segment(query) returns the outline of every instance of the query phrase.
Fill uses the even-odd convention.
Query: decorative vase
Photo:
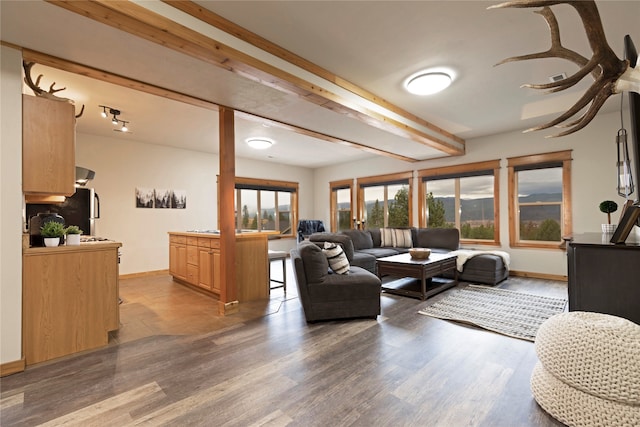
[[[55,247],[59,246],[60,240],[60,238],[59,237],[55,237],[53,238],[44,238],[44,243],[46,247]]]
[[[67,234],[66,237],[66,245],[80,245],[80,234]]]
[[[614,232],[617,226],[617,224],[601,224],[603,234],[604,233],[610,234]]]

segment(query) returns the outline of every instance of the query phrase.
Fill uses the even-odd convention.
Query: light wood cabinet
[[[23,95],[23,193],[30,195],[47,195],[72,196],[75,191],[75,107],[69,103],[35,96]]]
[[[170,233],[170,274],[179,282],[193,285],[214,295],[220,295],[222,285],[220,276],[221,264],[220,240],[219,235],[200,233]],[[236,244],[236,275],[239,301],[248,301],[268,298],[269,293],[268,272],[268,246],[266,236],[257,233],[237,235]],[[179,266],[184,263],[186,273],[181,274]],[[177,242],[184,242],[184,249],[180,248],[181,244]]]
[[[26,364],[29,365],[78,352],[108,345],[108,332],[119,329],[118,272],[118,249],[122,244],[113,242],[97,242],[92,244],[82,244],[78,246],[63,246],[52,248],[27,248],[23,250],[23,352]]]
[[[187,255],[186,238],[183,236],[170,236],[170,264],[169,269],[172,276],[185,280],[187,279]]]

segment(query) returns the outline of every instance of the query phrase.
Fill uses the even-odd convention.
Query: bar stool
[[[269,270],[269,275],[270,285],[269,290],[283,287],[283,289],[286,296],[286,263],[287,253],[284,251],[278,251],[268,250]],[[272,261],[277,261],[282,260],[282,275],[283,279],[281,280],[271,279],[271,265]],[[271,287],[271,282],[279,283],[280,285],[275,286]]]

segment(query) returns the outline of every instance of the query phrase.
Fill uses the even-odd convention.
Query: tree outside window
[[[422,202],[420,219],[421,226],[448,228],[456,228],[460,230],[461,241],[482,244],[499,244],[498,191],[499,160],[493,160],[484,162],[418,171],[422,184],[420,188]]]
[[[353,219],[354,217],[352,207],[352,192],[353,180],[330,182],[331,200],[330,198],[331,214],[330,225],[331,231],[335,232],[343,230],[347,230],[353,227]]]
[[[411,226],[411,215],[412,173],[401,173],[392,175],[372,177],[358,179],[359,220],[365,220],[365,228],[400,227],[406,227]]]
[[[509,192],[510,198],[509,211],[510,245],[516,247],[527,247],[560,249],[564,248],[562,236],[571,234],[572,230],[571,209],[571,150],[557,152],[517,157],[508,159],[509,175]]]
[[[518,206],[518,240],[523,241],[538,241],[561,242],[562,206],[562,167],[531,170],[524,170],[517,172]]]
[[[236,177],[236,192],[235,196],[236,212],[240,212],[239,218],[236,213],[236,228],[243,230],[277,233],[281,235],[293,235],[292,223],[297,216],[297,192],[298,184],[281,181],[265,181],[257,179]]]

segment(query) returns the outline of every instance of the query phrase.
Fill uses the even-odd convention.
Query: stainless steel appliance
[[[66,198],[65,202],[58,204],[26,204],[27,225],[31,223],[31,218],[41,213],[54,213],[60,215],[64,220],[66,226],[75,225],[80,228],[85,236],[95,236],[95,220],[100,217],[100,208],[99,197],[93,188],[77,188],[74,195]],[[30,235],[39,235],[39,229],[35,230],[29,229]]]

